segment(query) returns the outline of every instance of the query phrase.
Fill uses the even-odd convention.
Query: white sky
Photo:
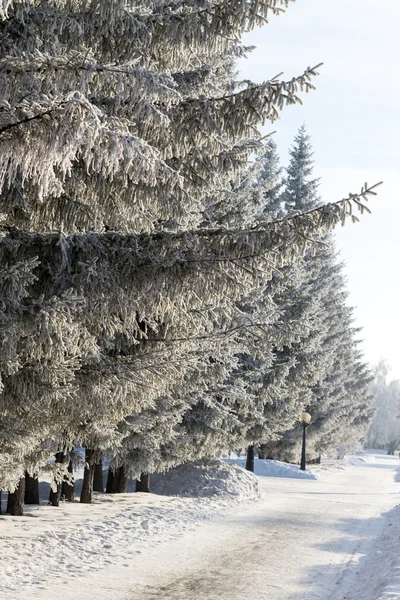
[[[319,77],[314,80],[318,90],[302,96],[305,105],[285,108],[279,121],[265,128],[266,132],[276,130],[275,138],[283,165],[287,165],[287,152],[299,127],[305,122],[315,151],[315,177],[321,177],[320,191],[322,202],[339,200],[351,192],[358,192],[365,181],[371,184],[384,180],[384,186],[378,189],[379,195],[369,203],[373,214],[360,217],[360,223],[339,228],[336,235],[338,247],[346,264],[350,305],[355,306],[356,325],[362,327],[363,346],[367,360],[374,365],[381,357],[387,359],[391,367],[390,378],[400,378],[400,286],[399,282],[400,236],[400,207],[399,190],[400,152],[398,148],[400,137],[400,86],[399,79],[400,57],[400,0],[390,0],[380,3],[375,0],[298,0],[280,17],[271,16],[269,24],[246,35],[243,42],[257,47],[241,65],[241,76],[256,81],[267,80],[283,70],[285,80],[302,73],[305,68],[323,62]]]

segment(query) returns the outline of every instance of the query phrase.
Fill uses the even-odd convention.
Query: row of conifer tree
[[[86,465],[80,498],[82,502],[91,502],[93,491],[111,493],[126,492],[131,466],[139,447],[150,455],[154,452],[152,435],[159,435],[157,425],[160,421],[168,431],[169,453],[174,444],[187,446],[181,453],[174,447],[172,463],[157,463],[158,469],[178,464],[182,461],[250,445],[249,453],[255,444],[260,457],[297,463],[300,455],[301,434],[298,416],[303,409],[312,414],[312,425],[308,432],[307,459],[314,463],[323,454],[332,456],[354,449],[363,438],[372,417],[370,387],[371,375],[358,348],[357,330],[352,325],[352,310],[347,304],[343,264],[338,260],[332,236],[325,236],[313,256],[309,253],[277,271],[266,287],[262,287],[250,296],[241,298],[239,308],[259,331],[255,334],[252,327],[241,331],[241,343],[230,367],[212,378],[212,370],[208,371],[207,389],[202,381],[197,390],[198,397],[193,403],[179,404],[175,413],[171,409],[171,403],[158,403],[146,415],[146,426],[141,440],[135,421],[143,415],[130,416],[131,427],[118,450],[87,449],[85,454],[72,448],[55,454],[55,465],[60,464],[60,472],[56,476],[48,502],[57,507],[61,499],[75,501],[73,472]],[[287,169],[281,169],[275,141],[269,140],[262,153],[252,163],[241,186],[234,192],[242,211],[257,205],[262,209],[260,219],[281,219],[288,215],[310,211],[320,204],[318,193],[318,180],[313,178],[313,155],[309,138],[303,125],[294,140]],[[271,310],[271,306],[278,308],[277,327],[285,329],[290,337],[280,344],[272,340],[261,324]],[[24,484],[24,502],[30,504],[39,503],[39,479],[27,472],[19,484],[20,503]],[[150,473],[132,470],[137,478],[136,491],[150,491]],[[104,481],[104,458],[112,459],[105,486]],[[10,495],[7,511],[13,513],[14,493]],[[223,359],[209,356],[211,364]],[[69,475],[62,474],[67,466]]]
[[[145,489],[151,473],[228,449],[259,445],[264,456],[296,461],[299,448],[298,413],[307,408],[313,417],[308,449],[310,460],[361,437],[370,416],[368,389],[369,373],[358,350],[351,309],[347,307],[343,274],[329,232],[364,209],[374,186],[333,204],[322,204],[318,197],[318,181],[313,179],[310,143],[303,127],[296,136],[287,170],[282,173],[274,142],[263,139],[259,128],[313,89],[318,66],[285,81],[274,77],[261,84],[236,81],[236,60],[251,51],[242,44],[241,35],[290,7],[290,0],[47,0],[8,0],[0,6],[0,384],[0,487],[9,492],[9,512],[22,514],[25,483],[36,494],[37,477],[47,471],[54,482],[51,503],[70,495],[76,447],[86,448],[82,501],[91,502],[95,467],[105,458],[110,464],[109,489],[123,491],[130,475]]]

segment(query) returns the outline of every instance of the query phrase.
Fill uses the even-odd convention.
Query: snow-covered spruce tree
[[[358,349],[357,332],[352,326],[352,309],[347,306],[343,266],[336,259],[333,239],[327,236],[322,240],[328,247],[317,250],[315,258],[309,254],[302,259],[303,277],[298,289],[294,288],[294,310],[299,297],[300,305],[305,302],[315,318],[307,321],[311,324],[308,334],[297,344],[285,349],[287,357],[291,357],[293,364],[286,381],[286,393],[283,398],[287,407],[292,406],[292,420],[294,427],[282,432],[279,440],[268,443],[264,449],[270,457],[293,461],[299,457],[301,438],[300,425],[296,423],[298,415],[305,408],[312,414],[312,426],[308,431],[308,458],[313,459],[324,453],[334,454],[343,441],[350,439],[358,443],[362,438],[371,416],[368,388],[370,375]],[[312,179],[312,149],[304,125],[295,138],[295,143],[290,153],[290,163],[287,170],[286,187],[283,197],[285,209],[306,212],[313,209],[318,201],[318,180]],[[286,268],[289,272],[299,266],[298,265]],[[280,299],[285,306],[285,298]],[[301,288],[304,292],[302,300]]]
[[[255,420],[255,412],[245,395],[241,394],[237,382],[227,382],[230,373],[238,359],[237,353],[245,348],[243,340],[234,339],[236,328],[230,323],[228,330],[214,344],[211,339],[199,340],[197,352],[199,362],[195,370],[190,370],[181,389],[174,384],[174,392],[156,399],[148,409],[124,419],[120,426],[122,443],[110,451],[112,473],[108,477],[108,491],[125,491],[126,476],[121,477],[125,484],[119,487],[117,482],[121,473],[127,473],[133,477],[158,470],[220,450],[233,440],[233,432],[239,440],[245,440],[243,422],[246,407],[247,416]],[[260,159],[247,169],[239,179],[235,178],[230,185],[206,199],[203,215],[203,224],[227,227],[250,227],[256,222],[265,220],[265,204],[277,197],[277,174],[269,179],[264,172],[267,167]],[[269,306],[258,312],[258,326],[264,330],[264,335],[276,343],[289,336],[274,324],[273,308],[265,296],[262,303]],[[250,324],[250,317],[237,305],[237,313],[240,317],[239,329],[243,331],[243,325]],[[274,142],[269,142],[264,153],[270,155],[272,162],[277,160]],[[254,340],[252,331],[247,337]],[[197,426],[192,430],[193,422]]]
[[[204,395],[194,411],[185,416],[184,421],[195,435],[192,445],[204,445],[206,451],[240,448],[273,437],[277,429],[284,427],[288,412],[287,407],[281,400],[282,390],[288,369],[288,364],[276,360],[274,349],[284,350],[308,331],[298,319],[284,320],[282,303],[273,301],[272,288],[276,294],[284,278],[282,271],[275,270],[271,280],[243,298],[237,305],[250,323],[265,323],[257,329],[249,328],[245,331],[230,371],[218,393],[215,389],[212,397],[208,395],[207,410],[201,420],[199,408],[204,404]],[[281,188],[281,170],[275,142],[270,139],[249,169],[242,185],[236,192],[237,202],[241,207],[241,213],[250,210],[255,221],[276,220],[282,217]]]
[[[282,198],[282,187],[283,183],[282,179],[283,171],[281,165],[276,143],[273,139],[269,139],[265,145],[262,153],[257,157],[256,161],[261,167],[259,172],[256,178],[257,190],[261,192],[263,209],[262,216],[263,221],[270,219],[273,220],[278,220],[284,217]]]
[[[288,331],[282,332],[277,322],[279,318],[277,309],[261,286],[235,304],[249,326],[240,332],[240,338],[230,336],[224,349],[216,355],[207,357],[207,364],[202,363],[206,376],[202,378],[200,388],[190,386],[191,407],[183,416],[182,422],[177,429],[175,454],[192,458],[214,454],[222,449],[241,447],[248,442],[247,431],[251,423],[259,422],[262,417],[262,403],[258,400],[265,371],[270,367],[272,344],[286,342],[290,339]],[[265,210],[266,203],[275,206],[279,192],[279,162],[274,141],[268,140],[260,154],[249,166],[243,174],[238,186],[220,195],[220,203],[214,206],[214,213],[207,212],[207,219],[213,218],[223,225],[237,226],[248,223],[254,223],[266,219]],[[272,221],[273,217],[271,213],[268,218]],[[229,354],[230,360],[225,360]]]
[[[313,68],[286,83],[275,80],[237,90],[231,84],[224,64],[232,64],[232,56],[241,52],[239,36],[288,3],[284,0],[186,3],[106,1],[42,2],[19,0],[2,3],[2,35],[0,43],[0,191],[2,235],[0,242],[0,265],[10,288],[5,306],[3,350],[13,335],[13,354],[2,368],[1,425],[1,485],[12,490],[25,469],[36,471],[49,452],[66,452],[75,442],[86,446],[93,461],[97,452],[118,447],[123,437],[122,419],[152,408],[157,398],[168,397],[170,387],[183,382],[204,352],[204,339],[217,348],[216,333],[244,325],[235,301],[270,277],[276,266],[305,251],[314,235],[329,228],[351,212],[352,199],[281,223],[263,223],[240,230],[227,231],[225,227],[198,229],[212,198],[241,172],[257,145],[257,127],[267,119],[274,120],[281,108],[298,100],[298,91],[312,89]],[[22,296],[13,283],[21,274],[32,273]],[[68,470],[55,467],[58,479]]]
[[[381,360],[373,371],[374,379],[371,384],[372,404],[375,411],[375,414],[368,430],[365,442],[365,446],[368,448],[389,449],[387,448],[397,449],[400,444],[400,422],[399,418],[400,412],[400,383],[397,379],[388,382],[389,368],[385,361]]]
[[[258,348],[250,348],[250,354],[242,354],[242,371],[235,374],[236,379],[245,376],[254,395],[253,403],[241,428],[243,438],[241,444],[237,443],[236,447],[242,447],[249,443],[249,454],[254,455],[254,445],[257,444],[259,453],[262,457],[263,443],[275,439],[278,432],[292,424],[293,406],[297,398],[296,394],[289,394],[287,381],[295,366],[291,350],[292,345],[309,336],[312,325],[313,311],[308,298],[304,302],[302,263],[297,259],[290,267],[283,267],[275,272],[266,286],[253,299],[253,305],[250,312],[271,314],[273,308],[276,326],[280,331],[284,331],[286,335],[277,341],[273,336],[260,335]],[[261,191],[263,201],[262,219],[280,220],[284,215],[282,197],[282,172],[275,142],[271,139],[266,146],[265,152],[256,160],[262,165],[256,184]]]
[[[307,133],[305,124],[303,124],[294,138],[294,142],[289,152],[289,162],[284,179],[284,190],[281,197],[281,202],[283,203],[285,214],[291,214],[293,211],[303,213],[313,209],[318,205],[319,201],[318,191],[319,179],[312,178],[313,172],[313,153],[310,141],[310,137]]]
[[[222,190],[218,190],[218,194],[211,199],[210,206],[205,209],[203,215],[203,225],[219,225],[228,228],[242,228],[248,226],[252,226],[256,223],[276,220],[283,217],[280,196],[281,184],[281,171],[276,143],[272,138],[258,144],[256,158],[251,160],[242,174]]]
[[[356,447],[362,442],[373,414],[370,391],[371,373],[358,347],[359,343],[358,337],[360,330],[353,327],[353,309],[348,307],[345,279],[343,275],[343,264],[337,262],[336,254],[327,252],[326,261],[322,276],[328,280],[330,267],[333,272],[329,294],[324,303],[324,314],[321,318],[325,321],[326,333],[323,340],[322,353],[329,358],[325,375],[313,390],[314,398],[308,410],[313,413],[313,429],[309,428],[309,457],[313,459],[322,454],[336,456],[337,449],[345,443],[350,451],[350,442]]]
[[[240,339],[235,336],[219,341],[219,354],[206,356],[201,365],[204,374],[196,381],[192,373],[185,385],[184,394],[190,407],[183,415],[182,422],[173,424],[173,414],[169,414],[164,422],[169,422],[169,435],[159,437],[159,452],[148,449],[149,444],[154,444],[154,437],[144,428],[145,435],[133,428],[154,423],[144,415],[142,421],[132,420],[133,432],[122,443],[124,449],[130,447],[130,456],[141,456],[132,462],[136,466],[140,464],[161,468],[172,461],[181,462],[207,455],[212,455],[222,449],[242,447],[250,442],[270,439],[277,430],[292,423],[292,413],[283,401],[281,386],[288,372],[287,360],[274,363],[273,348],[281,350],[309,334],[310,324],[306,322],[306,316],[300,319],[300,297],[296,298],[297,314],[291,318],[281,319],[284,313],[281,300],[278,306],[271,298],[271,290],[262,285],[236,303],[237,308],[249,326],[241,331]],[[267,217],[272,221],[280,211],[280,168],[275,143],[270,140],[261,155],[246,171],[238,187],[225,193],[214,215],[223,218],[223,213],[220,209],[223,202],[232,209],[224,217],[234,224],[258,221]],[[275,290],[281,283],[282,274],[273,280]],[[294,270],[292,270],[289,285],[294,286]],[[123,452],[118,449],[119,460],[123,459]],[[153,465],[148,465],[150,457],[155,461]],[[232,203],[227,202],[228,195]]]
[[[312,389],[324,372],[324,358],[321,354],[321,338],[322,332],[319,315],[323,308],[321,298],[322,288],[314,282],[319,276],[318,259],[309,254],[282,269],[279,278],[275,277],[270,281],[268,292],[280,309],[282,322],[287,326],[294,322],[298,324],[298,334],[296,339],[282,348],[273,348],[275,369],[270,370],[269,377],[272,385],[276,385],[276,372],[280,378],[285,373],[284,383],[275,393],[275,403],[266,407],[266,422],[275,423],[275,429],[264,429],[259,423],[257,431],[260,456],[278,457],[277,452],[281,445],[276,433],[291,429],[303,407],[308,405],[312,399]],[[288,215],[312,210],[319,204],[318,189],[318,180],[312,179],[312,153],[308,137],[304,125],[295,137],[293,145],[289,153],[290,159],[284,180],[284,188],[279,197],[281,213]]]
[[[308,346],[304,344],[304,338],[311,338],[310,331],[316,328],[314,321],[319,308],[310,296],[304,273],[304,262],[276,272],[269,283],[256,289],[236,304],[248,323],[259,327],[249,327],[241,333],[240,343],[234,346],[230,342],[230,350],[236,350],[229,364],[220,356],[210,358],[214,371],[214,378],[210,367],[200,390],[194,389],[192,406],[183,416],[182,424],[177,429],[176,444],[170,443],[167,447],[183,460],[214,453],[223,449],[243,447],[255,441],[260,443],[275,437],[278,431],[291,426],[299,408],[311,400],[309,387],[299,387],[293,373],[307,377],[310,383],[313,373],[312,365],[295,369],[294,353],[299,351],[299,342],[303,340],[303,353]],[[249,169],[240,187],[234,191],[235,216],[245,222],[249,210],[253,220],[263,218],[276,219],[281,212],[281,193],[279,161],[274,143],[269,141],[262,154]],[[291,375],[289,385],[285,380]],[[234,218],[232,211],[228,218]],[[291,347],[296,343],[296,351]]]

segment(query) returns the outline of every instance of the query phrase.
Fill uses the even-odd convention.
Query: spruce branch
[[[318,217],[313,225],[317,228],[322,226],[324,217],[331,213],[337,219],[336,223],[340,221],[343,216],[352,216],[352,203],[361,211],[371,212],[365,203],[372,196],[377,196],[376,188],[382,185],[383,181],[370,186],[366,183],[361,189],[359,194],[351,193],[346,197],[338,201],[321,205],[308,211],[279,219],[275,221],[271,221],[261,222],[249,229],[242,229],[230,230],[222,227],[211,229],[204,229],[192,230],[184,232],[168,233],[163,232],[153,234],[154,238],[161,237],[166,235],[171,239],[178,239],[190,235],[195,235],[200,237],[231,236],[242,236],[247,234],[260,235],[266,231],[272,231],[281,224],[287,224],[296,226],[314,222],[308,221],[304,221],[303,217]]]
[[[52,109],[38,113],[30,117],[26,117],[17,121],[8,124],[4,126],[0,127],[0,135],[4,134],[3,133],[12,129],[36,120],[39,120],[54,113],[56,109],[52,107]],[[61,104],[58,105],[61,106]]]
[[[265,257],[270,271],[279,267],[279,260],[290,261],[296,256],[301,255],[312,245],[319,245],[321,236],[340,222],[344,222],[348,217],[352,217],[352,203],[361,213],[366,210],[365,202],[370,196],[375,194],[380,183],[371,186],[363,186],[359,194],[353,194],[335,203],[323,205],[301,214],[292,216],[273,222],[263,222],[246,229],[227,229],[222,227],[211,229],[199,229],[175,232],[156,232],[151,234],[125,235],[113,232],[94,234],[64,236],[60,234],[38,234],[21,231],[15,228],[1,227],[5,233],[4,241],[7,237],[15,240],[24,239],[26,250],[30,245],[37,250],[51,245],[59,246],[62,239],[62,262],[69,270],[72,250],[74,249],[75,260],[84,260],[78,258],[81,251],[86,255],[85,263],[92,256],[109,256],[108,260],[117,261],[113,267],[122,268],[118,263],[118,247],[125,253],[129,251],[129,269],[156,267],[166,271],[183,265],[231,263],[233,265],[239,261],[247,261],[246,269],[253,271],[255,266],[252,261]],[[232,277],[227,272],[225,277]],[[55,248],[55,256],[59,255]]]
[[[218,97],[213,97],[204,99],[198,98],[187,98],[182,102],[182,106],[190,104],[220,103],[227,101],[233,101],[236,106],[237,100],[251,98],[253,92],[259,92],[271,106],[275,104],[282,108],[285,103],[302,103],[296,94],[299,90],[308,92],[316,88],[311,82],[312,78],[319,75],[318,69],[323,66],[323,63],[319,63],[313,67],[307,67],[303,73],[287,81],[279,81],[278,77],[282,76],[282,73],[261,84],[255,84],[249,85],[246,89]]]

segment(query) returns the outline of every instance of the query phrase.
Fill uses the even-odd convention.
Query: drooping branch
[[[171,125],[168,131],[164,132],[150,130],[166,157],[179,158],[187,156],[192,148],[200,149],[208,155],[214,156],[225,149],[230,144],[241,138],[259,137],[258,128],[268,120],[273,122],[279,117],[279,113],[284,107],[302,102],[298,94],[303,91],[307,93],[316,88],[311,81],[317,74],[322,63],[312,68],[307,68],[303,74],[286,81],[271,80],[259,85],[252,85],[243,90],[218,97],[202,99],[188,98],[167,112]]]
[[[6,123],[0,129],[0,144],[2,148],[0,163],[0,191],[6,183],[10,186],[20,176],[22,181],[31,180],[38,186],[39,198],[51,193],[56,196],[62,193],[62,182],[68,176],[78,160],[82,161],[88,172],[98,173],[108,177],[111,182],[117,174],[123,175],[125,182],[129,181],[146,183],[153,186],[159,181],[175,179],[175,184],[180,185],[179,175],[162,160],[157,149],[130,132],[129,123],[126,119],[119,119],[103,115],[100,110],[89,103],[82,95],[75,92],[64,99],[18,106],[10,108],[0,113],[1,120]],[[45,118],[51,118],[51,124],[43,123]]]
[[[287,82],[277,79],[282,73],[267,81],[261,84],[251,84],[244,90],[228,94],[218,97],[204,99],[194,98],[187,98],[181,103],[184,105],[194,103],[200,105],[209,102],[216,102],[233,101],[235,106],[241,98],[255,91],[260,91],[267,97],[269,102],[274,103],[280,107],[282,107],[289,97],[293,97],[293,102],[300,101],[294,97],[299,90],[307,92],[316,88],[311,83],[311,78],[319,74],[317,70],[324,64],[320,63],[315,66],[307,68],[302,75],[294,77]]]
[[[124,287],[134,274],[136,278],[142,270],[151,269],[160,277],[169,279],[169,272],[173,272],[175,277],[190,271],[208,265],[207,269],[219,269],[218,265],[231,264],[233,279],[249,278],[261,268],[270,274],[281,265],[291,261],[297,256],[320,244],[320,237],[339,223],[350,217],[355,220],[354,207],[362,213],[368,209],[365,203],[369,196],[375,194],[377,185],[363,187],[360,194],[352,194],[347,198],[280,221],[261,223],[247,230],[205,229],[176,232],[158,232],[151,234],[127,235],[111,232],[100,234],[91,233],[84,235],[37,234],[7,228],[0,242],[1,255],[10,263],[21,262],[36,256],[55,272],[62,273],[62,277],[57,277],[54,290],[58,294],[72,287],[101,294],[100,279],[107,273],[106,289]],[[239,273],[235,265],[239,262],[247,266],[247,271]],[[231,277],[227,271],[223,277],[225,277]]]

